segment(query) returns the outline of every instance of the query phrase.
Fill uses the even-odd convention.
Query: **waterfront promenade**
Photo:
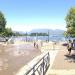
[[[55,44],[54,42],[51,42],[47,43],[49,42],[44,42],[42,47],[40,48],[42,49],[38,49],[34,48],[32,41],[31,43],[27,43],[21,42],[23,43],[16,42],[16,44],[12,45],[8,44],[10,45],[5,46],[1,45],[3,46],[0,45],[1,49],[0,47],[0,74],[3,75],[18,75],[18,72],[21,72],[19,71],[23,66],[27,65],[25,64],[27,63],[37,56],[38,56],[42,53],[45,52],[49,52],[50,54],[50,65],[47,72],[46,71],[46,75],[75,75],[75,54],[73,50],[70,57],[69,55],[68,57],[68,52],[66,46],[62,46],[62,44],[65,42],[59,42]],[[23,72],[25,71],[20,71]]]
[[[0,44],[0,75],[16,75],[16,74],[19,70],[21,68],[34,58],[39,55],[41,54],[41,53],[40,49],[38,49],[34,48],[33,43],[29,42],[17,42],[14,44],[4,44],[6,43],[2,44],[4,43]]]
[[[50,56],[51,57],[50,64],[51,64],[47,72],[46,75],[75,75],[75,51],[73,49],[72,52],[70,56],[68,55],[68,52],[66,47],[62,46],[62,44],[60,44],[60,50],[55,50],[54,54],[55,53],[53,59],[52,58],[51,55]],[[54,61],[52,62],[52,60]],[[50,53],[50,54],[52,54]],[[57,53],[56,53],[57,52]]]

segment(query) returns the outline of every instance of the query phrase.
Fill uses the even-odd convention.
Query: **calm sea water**
[[[20,36],[22,37],[13,37],[14,40],[26,41],[27,39],[27,41],[40,40],[47,41],[49,39],[51,41],[65,41],[65,37],[63,36],[48,36],[50,37],[46,36],[36,36],[38,37],[34,36],[26,36],[28,37],[24,36]]]

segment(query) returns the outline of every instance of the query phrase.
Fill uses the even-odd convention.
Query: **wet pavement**
[[[38,55],[42,53],[41,52],[40,50],[33,47],[33,44],[23,44],[13,45],[15,44],[11,45],[10,44],[8,45],[4,45],[0,44],[0,75],[15,75],[17,73],[19,69],[25,65],[31,60]]]

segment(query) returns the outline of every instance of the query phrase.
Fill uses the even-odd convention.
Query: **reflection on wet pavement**
[[[25,65],[25,64],[31,60],[36,56],[40,54],[41,54],[40,50],[34,48],[33,45],[34,44],[28,44],[14,45],[7,45],[5,46],[0,44],[0,75],[15,75],[19,69]]]

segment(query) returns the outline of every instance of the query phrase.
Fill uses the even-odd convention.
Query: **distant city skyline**
[[[45,28],[50,29],[59,29],[66,30],[66,25],[65,18],[67,14],[69,9],[74,6],[75,6],[75,0],[1,0],[0,3],[0,12],[1,10],[4,14],[7,21],[7,27],[11,27],[13,31],[14,30],[17,31],[22,31],[26,32],[24,31],[29,31],[33,29],[41,29]]]

